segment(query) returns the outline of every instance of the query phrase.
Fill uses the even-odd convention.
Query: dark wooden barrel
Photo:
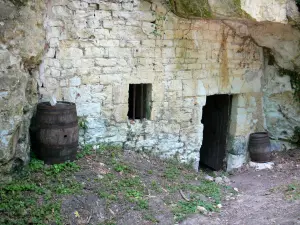
[[[248,147],[250,155],[251,160],[255,162],[259,162],[264,163],[262,162],[267,162],[271,161],[271,147],[269,137],[267,132],[256,132],[258,133],[254,133],[250,134],[249,143]]]
[[[37,149],[36,151],[37,157],[44,161],[47,164],[51,164],[62,163],[69,160],[71,161],[75,159],[78,147],[78,138],[79,134],[76,107],[75,103],[66,102],[57,102],[56,106],[51,106],[49,102],[42,102],[37,105],[36,120],[36,135]]]

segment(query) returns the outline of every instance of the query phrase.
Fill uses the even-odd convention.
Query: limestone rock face
[[[271,65],[266,65],[265,68],[263,81],[264,103],[264,109],[266,117],[266,127],[270,135],[271,139],[272,149],[275,151],[282,150],[288,148],[293,147],[291,143],[294,141],[294,133],[295,127],[300,126],[300,103],[294,99],[293,92],[290,83],[290,77],[287,75],[280,76],[275,66]]]
[[[203,140],[202,107],[206,106],[206,96],[218,94],[234,94],[230,130],[230,145],[228,145],[228,162],[232,168],[241,166],[247,158],[247,138],[250,132],[256,132],[264,123],[264,115],[267,127],[276,138],[291,138],[293,125],[299,123],[285,118],[282,111],[289,118],[298,117],[299,113],[292,99],[293,91],[289,85],[289,79],[277,77],[272,81],[272,68],[265,68],[264,61],[263,48],[270,49],[277,65],[286,69],[295,70],[300,67],[300,32],[296,27],[300,21],[299,12],[295,0],[170,0],[170,5],[164,0],[105,0],[101,1],[39,0],[27,1],[26,5],[17,8],[8,0],[0,0],[0,172],[5,175],[12,171],[15,165],[22,164],[28,160],[29,146],[28,130],[31,116],[39,95],[42,100],[49,100],[50,95],[55,95],[57,99],[71,101],[77,104],[78,115],[86,118],[89,127],[80,137],[91,144],[101,142],[122,144],[126,149],[150,151],[165,157],[179,156],[180,160],[187,162],[194,161],[197,169],[199,158],[199,150]],[[138,83],[152,84],[151,116],[149,120],[129,121],[127,115],[128,111],[129,85]],[[281,106],[282,112],[277,111],[279,106],[287,102],[294,106],[289,109]]]
[[[287,0],[271,0],[273,1],[267,0],[241,0],[241,8],[257,21],[268,21],[284,23],[288,22],[287,17],[287,5],[289,1]],[[294,5],[296,5],[295,2],[294,0]],[[292,2],[290,2],[291,6]]]
[[[37,84],[34,78],[39,61],[42,56],[45,45],[45,36],[43,28],[43,13],[45,6],[43,1],[32,1],[26,6],[18,8],[8,1],[0,1],[0,181],[7,178],[7,176],[15,167],[28,161],[29,145],[29,126],[33,108],[37,100]]]
[[[219,19],[232,28],[239,35],[245,38],[250,38],[254,40],[257,45],[271,49],[279,66],[288,69],[293,70],[300,67],[299,50],[300,33],[298,28],[300,23],[300,14],[295,0],[243,0],[239,1],[233,0],[228,0],[218,1],[214,0],[204,1],[200,4],[201,1],[192,0],[189,4],[184,0],[171,0],[173,12],[179,16],[190,18],[208,18]],[[194,7],[182,7],[188,4]],[[205,16],[202,12],[206,11]]]
[[[235,31],[237,35],[245,39],[249,39],[254,40],[257,45],[270,49],[275,58],[276,61],[279,66],[291,70],[293,70],[300,67],[300,56],[299,58],[300,45],[298,44],[300,40],[300,31],[294,28],[290,25],[283,24],[279,23],[261,22],[260,23],[247,21],[233,22],[229,20],[223,20],[224,23],[228,25],[231,29]]]

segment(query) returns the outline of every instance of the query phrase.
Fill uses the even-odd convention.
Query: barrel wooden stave
[[[271,147],[269,138],[268,133],[264,132],[256,132],[258,133],[254,133],[250,134],[248,147],[250,155],[251,160],[255,162],[259,162],[262,163],[271,161]]]
[[[36,137],[38,148],[37,155],[40,159],[44,160],[46,164],[62,163],[69,160],[70,161],[75,160],[78,146],[78,136],[79,134],[77,116],[76,107],[74,103],[64,102],[58,102],[56,106],[52,106],[48,103],[39,103],[37,109],[36,120],[37,128]]]

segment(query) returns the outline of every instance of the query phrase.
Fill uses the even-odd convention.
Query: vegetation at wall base
[[[78,198],[92,195],[101,200],[104,207],[107,211],[114,207],[120,207],[119,213],[112,217],[108,216],[100,224],[115,224],[123,217],[122,213],[132,210],[141,213],[143,219],[151,224],[159,223],[157,213],[151,203],[153,195],[162,200],[168,209],[174,216],[174,221],[181,221],[188,216],[195,213],[199,213],[198,208],[203,207],[209,212],[215,212],[219,210],[217,206],[222,200],[222,196],[230,191],[227,187],[204,179],[202,173],[196,173],[192,170],[190,165],[180,164],[176,159],[163,161],[153,156],[148,156],[150,161],[135,153],[141,159],[131,160],[125,158],[123,149],[119,146],[115,146],[104,144],[82,146],[76,161],[53,165],[46,165],[36,158],[32,158],[28,167],[15,176],[13,181],[0,186],[0,224],[66,224],[70,218],[63,212],[67,199]],[[140,160],[144,162],[140,165],[136,164]],[[96,171],[102,172],[95,177]],[[147,162],[153,161],[155,165]]]
[[[294,97],[296,101],[300,102],[300,73],[296,71],[289,70],[281,68],[279,68],[279,74],[282,76],[286,75],[290,76],[291,81],[291,85],[294,90]]]

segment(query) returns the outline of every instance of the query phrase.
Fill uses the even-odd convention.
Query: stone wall
[[[0,1],[0,181],[9,177],[6,175],[13,171],[17,167],[27,162],[29,158],[29,126],[33,108],[38,100],[37,89],[37,84],[34,77],[39,60],[43,54],[45,43],[45,36],[43,28],[43,12],[45,7],[43,1],[30,1],[27,6],[19,8],[7,1]]]
[[[29,146],[28,128],[33,109],[38,99],[37,91],[41,101],[48,100],[54,96],[59,100],[76,102],[79,115],[87,121],[88,129],[81,133],[81,142],[94,143],[114,143],[121,144],[127,149],[152,152],[164,157],[176,156],[184,162],[193,161],[196,169],[198,167],[199,153],[203,137],[202,108],[206,103],[206,96],[218,94],[233,94],[233,102],[227,148],[228,152],[227,159],[229,169],[241,166],[247,160],[247,139],[251,132],[268,129],[276,141],[273,147],[280,148],[278,141],[290,139],[299,114],[298,107],[292,100],[292,92],[288,77],[277,76],[275,65],[265,64],[261,46],[269,48],[279,66],[293,71],[300,65],[299,50],[300,31],[282,23],[299,22],[299,14],[294,0],[278,1],[261,1],[253,7],[249,7],[256,0],[241,1],[240,8],[234,8],[234,16],[251,17],[259,21],[272,21],[281,23],[256,23],[252,21],[224,19],[233,16],[231,4],[238,2],[232,0],[220,1],[208,0],[213,16],[218,14],[223,20],[183,19],[170,12],[171,7],[161,0],[144,1],[136,0],[97,1],[93,0],[82,1],[60,0],[41,1],[28,1],[27,5],[20,7],[13,6],[9,1],[0,1],[0,139],[0,166],[2,173],[8,173],[28,160]],[[151,116],[150,120],[127,120],[128,106],[129,84],[147,83],[152,84]],[[284,102],[289,102],[293,107],[286,108]]]
[[[89,143],[107,142],[123,144],[125,148],[156,153],[163,157],[177,156],[183,161],[194,161],[196,167],[199,160],[199,152],[202,141],[203,124],[201,124],[202,110],[208,95],[221,94],[245,94],[251,103],[242,103],[233,115],[238,123],[242,121],[246,124],[232,128],[232,137],[247,134],[255,129],[257,120],[255,113],[257,109],[254,96],[261,91],[262,62],[263,60],[262,49],[249,40],[240,38],[227,26],[220,21],[210,20],[188,20],[177,17],[158,1],[151,3],[144,1],[123,1],[94,3],[94,1],[52,1],[48,8],[47,23],[47,41],[50,47],[43,62],[44,71],[40,84],[40,93],[45,101],[53,94],[59,99],[76,102],[79,116],[85,117],[88,122],[88,129],[83,138]],[[152,107],[150,120],[137,121],[129,121],[127,117],[129,84],[152,83]]]
[[[289,74],[284,75],[280,75],[278,71],[278,67],[272,63],[272,59],[266,52],[266,58],[264,76],[262,83],[263,87],[264,99],[264,112],[266,116],[266,122],[265,126],[269,133],[272,140],[272,147],[274,151],[285,150],[294,147],[293,142],[298,141],[294,137],[294,131],[297,126],[300,126],[300,104],[294,97],[294,91],[291,86]]]

